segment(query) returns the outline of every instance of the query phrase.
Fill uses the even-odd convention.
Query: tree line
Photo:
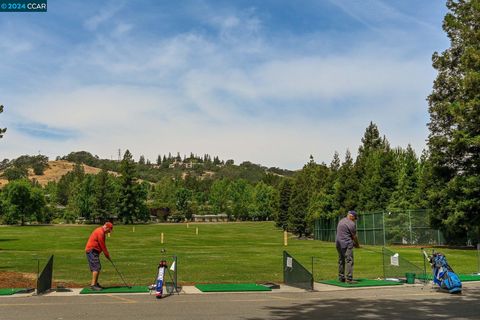
[[[127,150],[118,165],[118,176],[110,174],[104,167],[98,175],[86,174],[78,161],[73,170],[65,175],[57,182],[50,182],[43,188],[34,182],[30,184],[33,193],[43,191],[45,198],[44,214],[32,211],[29,216],[26,210],[10,209],[19,205],[9,195],[18,188],[26,188],[27,182],[24,176],[9,176],[9,169],[19,167],[26,168],[40,159],[45,160],[45,156],[24,156],[12,161],[4,173],[12,182],[2,190],[4,223],[32,220],[42,221],[63,220],[72,222],[80,218],[92,222],[104,220],[114,216],[125,223],[150,221],[152,215],[161,219],[168,216],[178,221],[192,218],[193,214],[215,214],[224,213],[234,220],[275,220],[278,226],[301,235],[311,234],[314,218],[340,215],[351,209],[372,210],[387,208],[405,209],[416,208],[425,201],[422,186],[424,159],[418,159],[411,147],[392,149],[385,137],[381,137],[377,126],[371,122],[365,133],[355,161],[347,149],[344,160],[340,160],[339,154],[335,153],[330,164],[316,163],[313,158],[300,170],[289,176],[284,176],[262,169],[255,178],[248,174],[243,177],[218,174],[206,177],[193,169],[183,171],[183,176],[165,175],[156,182],[140,180],[138,173],[147,163],[135,162],[131,153]],[[237,166],[229,164],[233,171],[257,171],[260,166],[249,163]],[[83,159],[91,158],[82,153]],[[22,203],[29,203],[24,198]]]
[[[127,150],[118,165],[118,176],[103,168],[99,174],[86,174],[81,163],[77,162],[72,171],[61,177],[58,182],[50,182],[44,187],[23,177],[10,177],[10,183],[0,192],[0,216],[3,223],[13,224],[36,221],[41,223],[82,221],[99,223],[114,218],[124,223],[149,222],[152,218],[162,221],[168,218],[175,221],[191,220],[193,215],[226,213],[231,220],[274,220],[277,226],[301,236],[307,236],[312,233],[314,220],[323,217],[334,217],[343,215],[349,210],[367,211],[382,210],[396,211],[432,207],[431,199],[435,199],[435,189],[432,183],[434,168],[426,151],[418,158],[411,146],[392,148],[385,136],[381,136],[376,124],[370,123],[361,139],[356,158],[347,150],[343,158],[336,152],[329,164],[315,162],[312,156],[302,169],[289,176],[284,176],[263,170],[258,180],[216,175],[208,176],[200,175],[194,170],[185,170],[183,176],[165,175],[157,183],[138,179],[138,171],[145,165],[134,161],[131,153]],[[9,162],[13,166],[26,166],[46,157],[31,157],[23,156]],[[432,221],[438,218],[433,210]]]

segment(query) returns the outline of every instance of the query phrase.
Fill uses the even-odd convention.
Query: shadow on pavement
[[[345,298],[341,300],[317,300],[314,302],[302,303],[280,307],[265,307],[269,314],[268,319],[288,320],[319,319],[430,319],[479,319],[480,307],[478,303],[480,296],[480,288],[468,289],[468,294],[451,294],[445,293],[445,297],[435,298],[404,297],[402,300],[390,299],[354,299]],[[247,318],[250,320],[260,320],[260,318]]]

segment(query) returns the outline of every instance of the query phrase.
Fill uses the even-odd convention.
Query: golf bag
[[[433,276],[433,282],[441,287],[441,288],[449,291],[449,293],[460,293],[462,289],[462,284],[458,276],[448,264],[445,256],[441,253],[434,253],[428,259],[432,268]]]
[[[164,279],[167,268],[167,264],[165,260],[161,260],[158,267],[157,280],[156,278],[155,294],[157,299],[158,299],[162,298],[163,292]]]

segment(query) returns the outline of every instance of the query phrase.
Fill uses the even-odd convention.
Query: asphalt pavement
[[[0,297],[0,320],[69,320],[92,319],[111,320],[176,319],[214,320],[221,319],[242,319],[249,320],[272,319],[284,320],[293,319],[474,319],[480,319],[480,282],[466,282],[462,294],[450,294],[440,291],[430,284],[426,285],[419,284],[388,287],[344,288],[327,285],[315,284],[315,291],[307,291],[285,286],[270,292],[215,293],[200,293],[195,287],[185,287],[180,294],[176,294],[157,300],[153,294],[111,294],[79,295],[77,290],[67,293],[54,292],[44,295],[21,294]]]

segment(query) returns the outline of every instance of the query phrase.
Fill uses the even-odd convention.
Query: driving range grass
[[[333,243],[311,240],[299,240],[290,235],[287,248],[283,243],[283,232],[275,227],[273,222],[246,222],[244,223],[193,223],[140,225],[116,225],[111,236],[107,238],[107,246],[117,267],[130,285],[146,285],[154,283],[159,261],[164,257],[170,265],[173,254],[178,257],[178,281],[182,284],[204,283],[283,282],[283,250],[286,250],[309,270],[313,267],[315,280],[334,279],[337,274],[337,253]],[[90,274],[84,251],[85,244],[95,225],[67,226],[0,226],[0,271],[11,271],[37,274],[37,262],[43,267],[51,254],[55,255],[54,262],[54,281],[87,285],[90,279]],[[373,279],[383,277],[381,247],[368,246],[355,250],[355,277]],[[458,273],[469,273],[478,272],[477,255],[476,250],[461,250],[441,249],[454,269]],[[99,282],[104,286],[122,284],[121,280],[110,263],[102,256],[102,271]],[[389,247],[389,248],[423,269],[423,256],[418,248]],[[161,233],[164,233],[164,244],[161,243]],[[162,249],[166,249],[166,253],[162,254]]]

